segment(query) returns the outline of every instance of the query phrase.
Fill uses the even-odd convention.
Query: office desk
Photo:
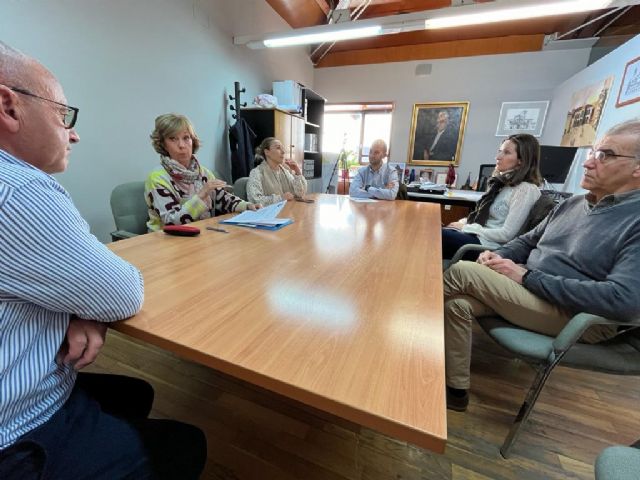
[[[145,303],[140,314],[115,326],[117,330],[233,376],[423,448],[443,452],[446,441],[442,279],[439,215],[437,205],[407,201],[367,203],[356,203],[345,197],[330,195],[311,195],[316,204],[289,202],[279,216],[294,218],[294,223],[276,232],[224,225],[227,234],[203,229],[207,225],[217,224],[221,217],[194,223],[203,230],[198,237],[176,237],[157,232],[110,244],[112,250],[141,269],[145,280]]]
[[[408,196],[410,200],[416,201],[437,203],[441,205],[441,211],[442,223],[445,225],[457,221],[466,216],[474,209],[483,192],[479,192],[463,190],[452,190],[442,195],[425,193],[412,191],[408,191]]]

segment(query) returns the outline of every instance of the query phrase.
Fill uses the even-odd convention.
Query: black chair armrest
[[[134,233],[122,230],[118,230],[118,231],[111,232],[112,241],[116,241],[134,237],[139,235]]]
[[[482,245],[474,244],[468,244],[464,245],[458,249],[450,261],[449,266],[450,266],[459,261],[464,257],[466,253],[473,252],[482,252],[486,250],[494,250],[494,249]]]

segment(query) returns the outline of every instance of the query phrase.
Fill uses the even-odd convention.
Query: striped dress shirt
[[[72,367],[56,362],[56,355],[64,341],[71,316],[103,322],[112,322],[130,317],[140,309],[143,298],[143,284],[140,271],[111,252],[93,236],[65,189],[51,176],[0,149],[0,450],[12,444],[23,435],[46,422],[68,400],[77,374]]]

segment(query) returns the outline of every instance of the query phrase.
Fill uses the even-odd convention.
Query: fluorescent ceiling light
[[[497,10],[475,13],[455,15],[429,19],[425,20],[425,29],[435,29],[484,24],[500,22],[512,20],[519,20],[582,12],[607,8],[612,0],[574,0],[570,1],[545,3],[540,5],[534,5],[519,7],[508,7]]]
[[[309,27],[291,30],[285,33],[275,33],[259,35],[235,36],[233,40],[235,45],[245,45],[250,48],[278,47],[328,42],[418,30],[491,23],[573,13],[640,4],[640,0],[495,0],[495,1],[409,13],[343,23]]]
[[[381,32],[381,28],[378,24],[374,26],[360,27],[334,31],[290,36],[269,39],[265,39],[263,42],[266,47],[280,47],[298,45],[319,43],[331,41],[336,41],[352,39],[375,36]]]

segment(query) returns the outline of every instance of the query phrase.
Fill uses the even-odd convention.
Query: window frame
[[[393,122],[393,115],[395,108],[395,102],[387,101],[377,101],[373,102],[351,102],[329,103],[325,104],[324,114],[361,114],[358,150],[357,155],[359,165],[368,165],[369,161],[363,162],[364,137],[365,121],[366,115],[379,114],[387,113],[391,115],[389,140],[388,151],[388,157],[391,152],[391,134]],[[337,108],[333,111],[332,107],[346,107],[344,108]]]

